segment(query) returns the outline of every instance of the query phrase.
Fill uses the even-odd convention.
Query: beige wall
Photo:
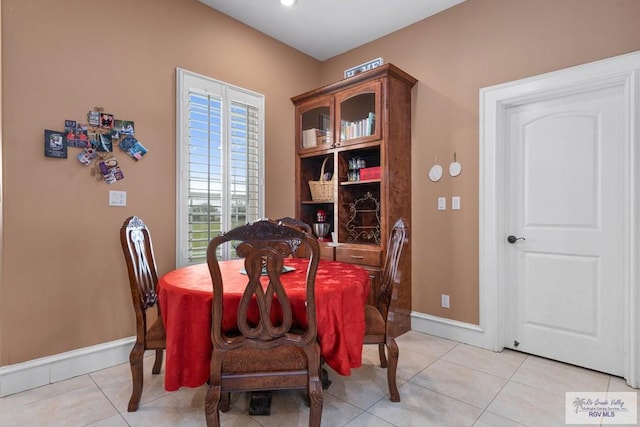
[[[266,94],[267,192],[267,216],[293,214],[293,109],[289,97],[340,78],[344,69],[379,56],[417,77],[413,105],[413,307],[416,311],[472,323],[478,322],[478,90],[482,87],[640,49],[640,33],[636,29],[640,13],[639,0],[470,0],[438,15],[321,64],[192,0],[114,0],[107,3],[82,0],[2,0],[2,110],[4,218],[2,272],[0,279],[0,366],[131,336],[134,322],[117,231],[127,215],[141,215],[152,229],[160,274],[175,266],[175,70],[178,66]],[[75,161],[43,158],[43,129],[60,129],[65,118],[80,119],[96,104],[120,117],[135,120],[137,136],[151,151],[140,163],[120,155],[126,180],[110,185],[92,180],[88,170]],[[459,178],[445,177],[437,184],[428,182],[425,175],[435,159],[446,166],[455,152],[464,169]],[[462,196],[462,211],[436,212],[436,196]],[[107,207],[108,190],[125,190],[128,194],[127,208]],[[451,310],[439,309],[440,293],[451,294]]]
[[[379,57],[400,67],[418,79],[414,92],[412,163],[413,307],[415,311],[476,324],[479,320],[478,297],[478,236],[479,88],[551,71],[640,49],[640,0],[468,0],[462,4],[374,42],[322,63],[322,81],[329,82],[341,77],[345,68]],[[452,161],[455,152],[463,167],[461,175],[453,179],[447,173],[439,183],[431,183],[426,175],[436,159],[445,167]],[[449,210],[453,195],[461,196],[461,211],[436,211],[437,196],[446,196]],[[450,294],[450,310],[440,308],[440,294]]]
[[[175,67],[182,67],[262,93],[266,95],[266,213],[274,217],[294,214],[293,192],[294,160],[293,142],[294,110],[289,97],[315,87],[320,79],[318,62],[193,0],[113,0],[106,3],[82,0],[4,0],[2,4],[3,59],[4,219],[2,275],[0,285],[0,366],[134,335],[134,320],[118,229],[128,215],[139,214],[151,227],[160,274],[175,268]],[[118,157],[126,178],[113,185],[94,181],[89,170],[72,157],[79,150],[70,148],[67,160],[43,157],[43,129],[62,130],[65,118],[82,120],[93,106],[102,106],[120,118],[135,120],[136,135],[150,151],[139,163],[121,153]],[[128,207],[118,208],[108,206],[108,190],[126,190]]]

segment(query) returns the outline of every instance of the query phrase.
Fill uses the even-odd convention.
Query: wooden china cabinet
[[[296,119],[295,126],[296,157],[295,180],[296,217],[310,225],[318,221],[318,213],[325,214],[330,230],[326,241],[321,242],[322,258],[358,264],[370,271],[372,279],[372,299],[375,297],[390,230],[399,218],[403,218],[407,227],[411,227],[411,91],[417,80],[392,64],[386,64],[377,68],[294,97]],[[410,330],[411,294],[411,243],[405,249],[401,267],[401,286],[396,317],[397,335]],[[310,185],[321,186],[325,194],[312,193]],[[331,243],[331,231],[337,235],[337,244]]]

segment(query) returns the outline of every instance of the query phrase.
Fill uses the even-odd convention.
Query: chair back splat
[[[407,233],[403,219],[399,219],[392,229],[388,244],[385,261],[382,270],[380,286],[377,297],[376,305],[386,319],[392,297],[392,293],[394,288],[394,284],[400,284],[399,267],[403,249],[407,239]]]
[[[205,400],[205,413],[208,427],[220,426],[219,411],[228,411],[231,392],[244,391],[258,391],[301,388],[306,389],[310,405],[309,426],[320,426],[323,401],[323,393],[320,378],[320,347],[317,341],[315,294],[315,278],[319,261],[319,246],[317,240],[310,234],[280,222],[265,219],[235,228],[211,241],[207,251],[207,260],[213,284],[212,323],[211,331],[212,347],[209,384]],[[224,284],[219,265],[219,246],[233,244],[238,257],[243,258],[246,275],[246,286],[237,310],[237,324],[232,327],[223,325],[224,295]],[[287,291],[279,278],[283,274],[284,259],[292,255],[291,241],[299,242],[310,255],[306,272],[305,307],[293,309]],[[300,313],[300,308],[305,312],[305,319],[293,314]]]
[[[133,390],[128,406],[128,411],[133,412],[138,409],[141,397],[143,385],[143,358],[145,350],[156,350],[155,360],[152,370],[152,374],[159,374],[167,341],[156,290],[158,279],[157,271],[150,232],[142,220],[135,215],[126,219],[121,228],[120,233],[121,244],[127,268],[134,312],[136,317],[136,341],[130,355],[130,362],[132,374]],[[156,306],[156,319],[149,327],[147,323],[147,311]]]
[[[275,220],[277,223],[281,223],[305,232],[308,234],[312,234],[312,229],[310,225],[300,220],[290,217],[284,217],[279,219]],[[302,250],[305,248],[300,249],[301,243],[299,240],[294,239],[288,242],[292,250],[292,256],[302,258],[306,257],[306,253]]]

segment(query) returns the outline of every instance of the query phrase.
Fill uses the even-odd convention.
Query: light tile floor
[[[330,370],[331,387],[325,391],[322,425],[327,427],[450,426],[504,427],[511,426],[565,426],[565,391],[637,391],[626,386],[624,379],[508,350],[497,353],[416,332],[410,332],[398,338],[400,361],[397,377],[402,401],[396,404],[388,400],[385,369],[380,369],[376,346],[366,346],[363,356],[363,367],[354,370],[351,376],[343,377]],[[0,426],[205,426],[203,405],[205,386],[166,393],[163,386],[163,375],[152,376],[150,372],[153,358],[147,357],[145,361],[145,381],[140,410],[131,414],[126,409],[131,389],[129,365],[124,364],[0,399]],[[302,391],[274,392],[271,416],[249,416],[247,396],[243,394],[232,394],[232,410],[220,415],[224,427],[276,426],[308,426],[308,411]]]

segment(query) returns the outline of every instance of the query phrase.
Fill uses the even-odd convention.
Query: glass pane
[[[256,175],[259,168],[258,144],[259,140],[257,116],[258,112],[256,108],[246,105],[234,103],[231,109],[231,119],[232,135],[229,154],[230,158],[229,178],[230,182],[231,218],[230,227],[232,228],[258,219],[259,182]]]
[[[340,104],[340,141],[368,136],[374,134],[375,124],[375,93],[363,93],[347,99]]]
[[[330,111],[328,106],[321,106],[302,113],[302,149],[324,144],[330,144]]]
[[[206,252],[209,241],[220,232],[222,220],[221,216],[222,198],[222,140],[221,136],[222,110],[222,102],[220,98],[191,93],[189,99],[189,180],[188,184],[189,202],[188,215],[189,219],[188,234],[188,262],[206,262]]]

